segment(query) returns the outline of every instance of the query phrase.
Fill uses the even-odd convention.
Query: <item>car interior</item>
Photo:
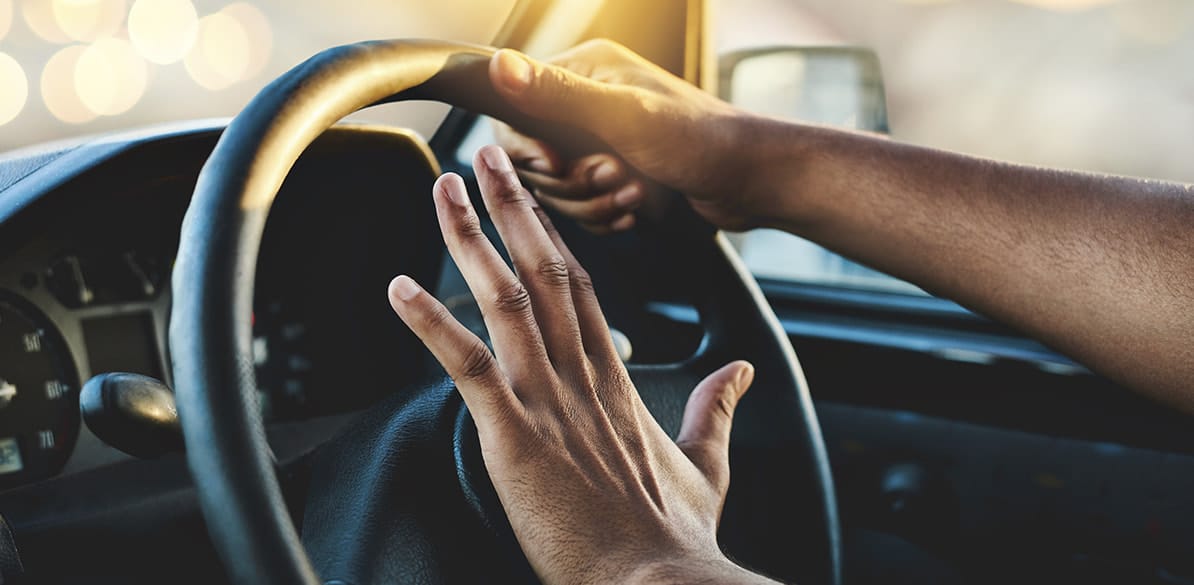
[[[234,118],[191,120],[32,145],[0,155],[0,583],[392,583],[535,583],[485,472],[472,420],[439,365],[393,313],[383,291],[399,272],[428,284],[461,321],[484,338],[479,310],[443,246],[429,192],[440,172],[459,172],[479,201],[469,161],[478,146],[492,140],[490,117],[563,140],[586,142],[575,130],[547,125],[505,109],[485,80],[485,59],[499,46],[547,56],[594,37],[620,42],[671,72],[745,107],[770,107],[737,78],[755,57],[797,56],[806,72],[854,66],[853,90],[822,91],[823,108],[850,112],[855,128],[883,132],[889,127],[879,62],[866,47],[767,47],[718,55],[711,36],[718,13],[702,0],[517,0],[492,35],[473,39],[399,39],[328,47],[267,85]],[[760,375],[733,428],[731,487],[719,537],[732,559],[787,583],[1194,583],[1194,428],[1188,417],[1115,384],[1016,331],[903,283],[876,288],[789,279],[751,268],[766,235],[721,234],[680,212],[671,222],[599,237],[560,217],[555,222],[592,277],[612,330],[626,342],[628,367],[648,407],[674,436],[687,393],[706,372],[734,358],[752,359]],[[372,104],[425,99],[452,106],[443,117],[413,108],[422,126],[375,123],[353,112]],[[873,271],[838,258],[856,279],[879,278]],[[809,92],[842,82],[809,73]]]

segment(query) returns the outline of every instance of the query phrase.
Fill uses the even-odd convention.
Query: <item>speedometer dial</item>
[[[78,376],[65,344],[46,318],[30,306],[13,297],[4,294],[0,299],[0,488],[49,476],[61,469],[69,454],[79,431]]]

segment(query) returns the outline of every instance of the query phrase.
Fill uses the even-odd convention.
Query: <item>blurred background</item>
[[[901,140],[1012,161],[1190,182],[1194,180],[1194,4],[1191,0],[717,0],[718,51],[761,45],[860,44],[878,51],[886,83],[892,134]]]
[[[170,121],[235,115],[264,84],[322,49],[354,41],[402,37],[429,37],[488,44],[506,20],[515,0],[280,0],[258,1],[206,0],[0,0],[0,152],[50,140]],[[422,105],[404,109],[422,110],[421,115],[403,116],[402,120],[423,120],[419,131],[432,132],[446,107]]]
[[[714,0],[717,53],[773,45],[863,45],[877,51],[885,82],[891,132],[898,140],[1027,164],[1194,183],[1194,0]],[[734,239],[748,266],[761,278],[899,293],[925,294],[914,286],[863,267],[792,235],[766,230],[757,230]]]
[[[903,140],[1015,161],[1194,182],[1194,2],[1187,0],[712,0],[717,51],[772,44],[859,44],[877,49],[885,74],[893,135]],[[485,43],[499,29],[513,0],[354,0],[334,3],[321,0],[228,1],[224,0],[0,0],[0,151],[53,139],[169,120],[233,115],[268,80],[326,46],[364,39],[420,35]]]

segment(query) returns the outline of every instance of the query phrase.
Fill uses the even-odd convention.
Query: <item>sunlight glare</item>
[[[198,19],[194,5],[188,0],[135,0],[128,17],[128,30],[131,41],[141,55],[150,62],[163,65],[174,63],[184,58],[194,45],[198,30]]]
[[[28,82],[24,71],[18,62],[12,57],[0,51],[0,87],[5,88],[0,94],[0,127],[17,117],[25,105],[28,95]]]
[[[75,81],[76,66],[85,50],[83,45],[72,45],[62,49],[52,56],[46,65],[41,76],[40,87],[44,103],[52,115],[64,122],[72,124],[81,124],[92,120],[97,116],[81,100],[76,90]]]
[[[101,40],[86,48],[79,58],[74,70],[74,84],[80,100],[92,113],[99,115],[116,115],[124,113],[133,107],[145,92],[148,74],[148,66],[128,40],[109,38]]]

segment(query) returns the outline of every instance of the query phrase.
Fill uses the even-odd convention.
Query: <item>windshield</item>
[[[329,2],[322,0],[276,0],[245,2],[222,0],[0,0],[0,152],[52,140],[171,121],[235,115],[267,82],[323,48],[361,40],[407,37],[424,37],[490,45],[504,23],[516,0],[358,0],[351,2]],[[413,128],[426,136],[433,132],[448,107],[437,104],[400,104],[372,110],[363,116]]]

